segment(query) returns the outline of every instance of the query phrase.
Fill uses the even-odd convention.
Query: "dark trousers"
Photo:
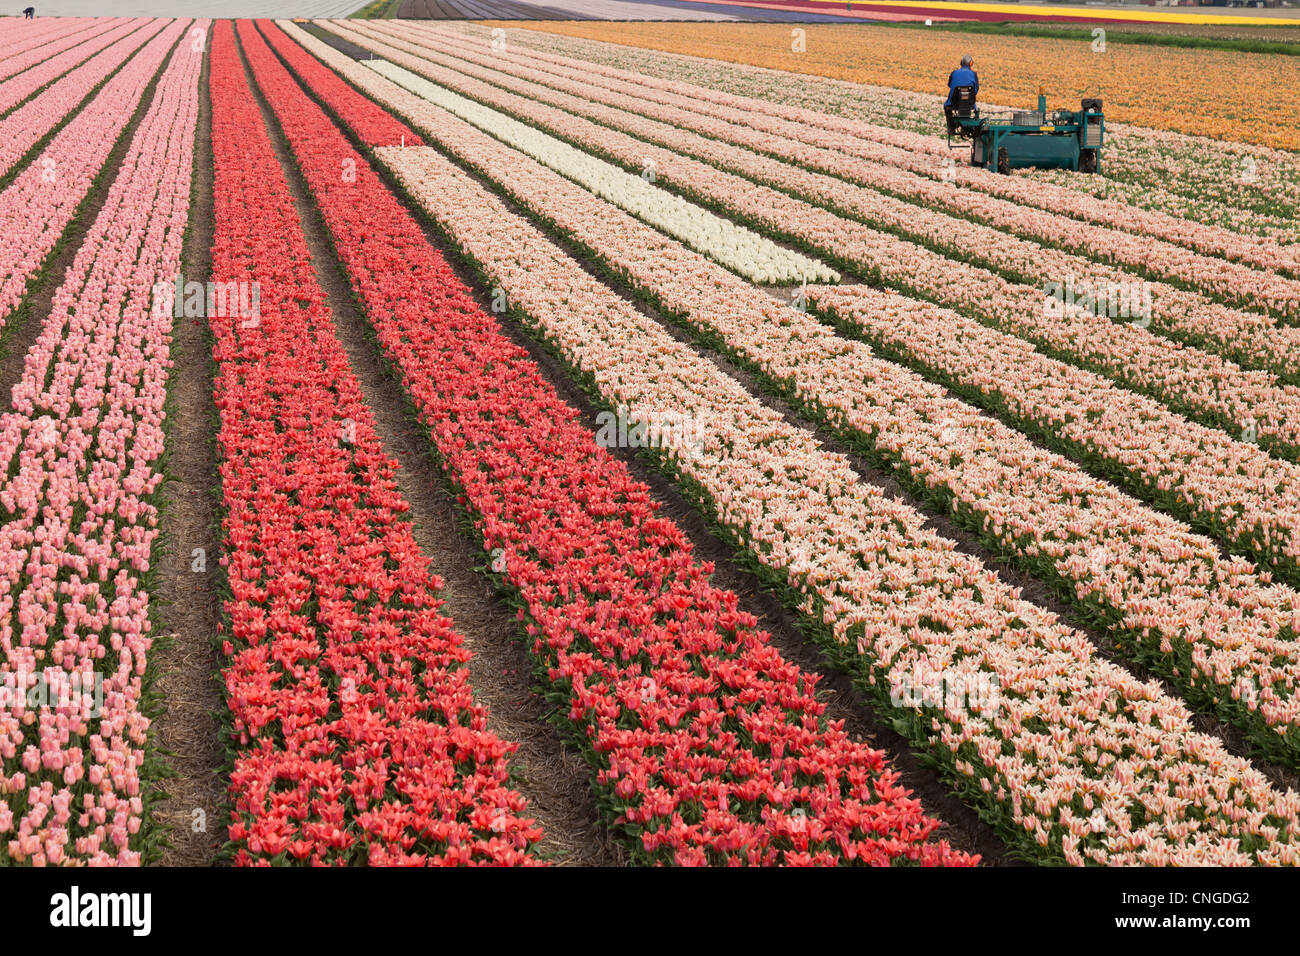
[[[956,135],[960,128],[958,124],[951,105],[944,105],[944,111],[949,135]],[[978,116],[978,108],[971,109],[971,116]]]

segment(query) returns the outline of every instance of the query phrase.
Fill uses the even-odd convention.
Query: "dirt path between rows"
[[[214,401],[212,343],[206,318],[180,318],[173,327],[171,353],[174,364],[168,382],[168,458],[162,531],[167,546],[159,567],[160,631],[171,638],[151,659],[158,673],[155,686],[165,710],[153,723],[154,740],[175,775],[158,782],[169,798],[157,805],[157,820],[170,826],[169,844],[159,863],[169,866],[211,866],[226,837],[224,761],[219,715],[225,706],[217,678],[219,663],[215,641],[220,618],[219,491],[215,441],[217,417]],[[205,282],[210,275],[213,234],[213,163],[211,147],[211,106],[208,93],[209,65],[205,58],[200,81],[200,105],[189,228],[181,260],[185,280]]]
[[[532,691],[531,659],[522,641],[524,634],[508,605],[497,599],[490,578],[473,570],[487,558],[458,526],[453,497],[431,457],[428,440],[410,415],[410,404],[399,383],[388,374],[366,319],[358,308],[309,191],[292,158],[283,135],[260,91],[254,88],[302,222],[318,278],[327,295],[338,337],[349,357],[386,453],[400,464],[395,479],[410,509],[415,537],[432,571],[444,580],[442,613],[449,615],[473,656],[467,666],[475,697],[489,708],[488,727],[504,740],[516,742],[520,748],[512,761],[513,783],[529,803],[529,813],[545,831],[537,852],[554,864],[613,866],[625,863],[625,853],[604,831],[589,783],[590,769],[580,755],[566,746],[547,718],[550,707]],[[255,81],[245,65],[250,84]]]

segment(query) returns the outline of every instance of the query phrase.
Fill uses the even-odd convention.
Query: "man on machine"
[[[973,57],[966,55],[961,58],[960,67],[950,74],[948,86],[948,96],[944,104],[944,108],[949,134],[956,134],[956,125],[952,110],[952,104],[953,90],[960,87],[972,87],[972,104],[975,95],[978,93],[979,83],[978,77],[973,68]]]

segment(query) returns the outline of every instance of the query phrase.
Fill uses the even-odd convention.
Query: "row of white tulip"
[[[909,372],[875,357],[865,343],[845,341],[805,312],[781,303],[704,258],[444,112],[423,116],[422,130],[447,151],[483,174],[534,214],[567,235],[644,294],[721,344],[826,424],[836,427],[906,474],[921,492],[1045,578],[1062,582],[1082,607],[1100,606],[1103,622],[1121,641],[1136,640],[1167,675],[1190,690],[1211,685],[1220,701],[1239,700],[1234,718],[1287,761],[1300,760],[1300,643],[1300,594],[1267,584],[1246,561],[1222,559],[1216,544],[1088,475],[1067,459],[1038,449],[1031,441]],[[1292,486],[1300,490],[1300,469],[1292,468]],[[1300,556],[1300,542],[1288,546]]]
[[[1165,282],[1143,282],[1144,269],[1161,261],[1158,244],[1020,206],[995,197],[972,194],[885,164],[867,164],[844,152],[800,143],[750,128],[749,116],[731,109],[729,122],[676,107],[663,107],[634,92],[607,91],[575,77],[537,70],[509,59],[509,55],[436,48],[385,35],[382,41],[424,60],[436,70],[439,83],[463,83],[467,75],[559,107],[757,181],[1032,287],[1041,288],[1045,278],[1123,288],[1142,287],[1153,329],[1251,366],[1292,378],[1300,361],[1300,329],[1281,325],[1276,317],[1300,311],[1300,282],[1169,246],[1165,258],[1178,278],[1232,299],[1252,298],[1261,311],[1235,308]],[[979,207],[1011,231],[1041,237],[1045,232],[1067,237],[1074,253],[1010,235],[988,225],[920,206],[909,200],[964,209]],[[1108,263],[1114,250],[1123,248],[1142,276]],[[354,27],[378,38],[381,27]]]
[[[1044,170],[1020,173],[1017,177],[1042,185],[1056,185],[1084,195],[1263,238],[1282,247],[1300,242],[1300,220],[1279,210],[1300,205],[1300,160],[1285,151],[1111,122],[1108,126],[1108,144],[1102,176],[1079,177],[1066,172]],[[782,108],[811,109],[824,116],[864,121],[896,135],[916,136],[938,147],[934,95],[694,57],[531,30],[506,30],[507,47],[551,52],[671,81],[687,81],[704,88],[734,94]],[[467,23],[447,26],[463,33],[467,44],[488,45],[492,36],[487,28]]]
[[[759,283],[785,283],[807,281],[831,282],[839,279],[838,273],[809,257],[781,247],[746,228],[715,215],[655,185],[641,176],[633,175],[509,117],[430,82],[398,66],[382,61],[364,61],[375,70],[516,148],[620,208],[624,209],[748,278]]]

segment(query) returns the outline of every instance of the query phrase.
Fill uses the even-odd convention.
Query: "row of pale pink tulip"
[[[112,30],[105,31],[37,64],[0,84],[0,114],[7,113],[35,92],[42,91],[65,74],[134,31],[147,24],[148,20],[121,20],[115,22]],[[48,95],[49,110],[47,114],[57,121],[63,113],[54,112],[65,100]],[[85,91],[99,81],[92,81],[90,86],[84,86],[79,83],[69,83],[69,89]],[[102,75],[92,70],[87,70],[87,75]],[[104,62],[112,62],[112,56],[104,57]]]
[[[494,182],[514,200],[573,240],[638,291],[764,376],[778,391],[905,476],[921,495],[950,510],[994,548],[1014,554],[1023,565],[1063,588],[1083,610],[1100,609],[1099,624],[1113,631],[1118,643],[1135,642],[1160,670],[1190,692],[1208,691],[1256,741],[1283,762],[1300,762],[1300,699],[1295,695],[1300,668],[1300,594],[1268,584],[1245,560],[1222,558],[1216,544],[1085,473],[1066,458],[1039,449],[1028,439],[904,369],[875,357],[865,343],[843,340],[804,311],[778,302],[766,293],[435,105],[421,111],[420,126],[441,147]],[[1300,469],[1292,468],[1290,495],[1281,496],[1289,504],[1300,499]],[[412,78],[417,95],[432,84]],[[1291,556],[1300,556],[1300,543],[1290,541]]]
[[[960,164],[941,140],[865,122],[734,95],[687,82],[669,81],[555,54],[524,49],[492,51],[491,60],[481,60],[480,44],[467,50],[462,32],[438,25],[418,23],[395,28],[383,21],[373,22],[378,31],[499,69],[529,68],[561,81],[575,81],[683,112],[646,113],[690,129],[700,116],[722,121],[722,138],[791,160],[1052,245],[1192,285],[1234,301],[1271,306],[1293,315],[1300,304],[1300,284],[1235,264],[1240,262],[1271,271],[1300,271],[1300,250],[1245,238],[1230,231],[1112,203],[1103,203],[1062,187],[1031,183],[967,165],[963,153]],[[849,163],[848,156],[866,161]]]
[[[838,292],[832,286],[807,288],[807,302],[851,334],[1009,419],[1021,430],[1055,444],[1096,472],[1120,483],[1169,512],[1214,534],[1228,547],[1277,572],[1293,584],[1300,581],[1300,466],[1270,456],[1249,440],[1239,440],[1175,414],[1157,402],[1118,387],[1101,376],[1040,353],[1022,339],[985,326],[950,309],[859,284]]]
[[[1217,303],[1206,296],[1161,282],[1148,283],[1153,327],[1194,345],[1204,345],[1227,357],[1291,376],[1300,362],[1300,329],[1283,327],[1267,311],[1286,317],[1300,313],[1300,282],[1140,237],[1133,237],[1020,206],[996,197],[966,191],[879,163],[866,163],[837,150],[805,145],[751,128],[762,121],[751,114],[720,107],[731,120],[716,119],[679,106],[660,106],[638,94],[635,85],[617,80],[618,89],[606,90],[571,74],[532,69],[527,57],[507,53],[479,54],[457,48],[454,41],[409,41],[381,33],[386,27],[363,24],[356,28],[443,68],[460,71],[632,133],[928,246],[945,255],[982,266],[1021,283],[1041,287],[1045,278],[1134,286],[1150,271],[1178,274],[1176,279],[1246,303],[1256,311],[1244,311]],[[1087,239],[1061,244],[1087,253],[1077,254],[1009,235],[996,228],[909,202],[984,210],[997,225],[1026,233],[1060,232]],[[1138,264],[1139,274],[1095,261],[1095,251],[1125,249],[1128,265]],[[794,136],[802,127],[773,118]],[[840,177],[856,180],[870,188],[846,184]],[[809,166],[836,174],[818,176]]]
[[[1096,370],[1130,388],[1153,395],[1177,411],[1238,436],[1250,430],[1261,445],[1291,459],[1300,453],[1300,388],[1280,385],[1267,371],[1245,369],[1215,356],[1171,342],[1136,324],[1116,323],[1082,308],[1045,308],[1044,292],[967,264],[950,260],[933,251],[705,164],[531,99],[509,93],[367,37],[345,25],[333,24],[334,30],[373,47],[391,61],[601,155],[634,168],[650,169],[658,180],[671,182],[688,195],[801,245],[835,263],[874,276],[899,289],[953,307],[1074,362]],[[778,162],[754,155],[756,163]]]
[[[80,98],[69,100],[48,93],[47,89],[52,83],[131,33],[140,29],[150,21],[146,19],[117,20],[113,28],[83,41],[62,52],[48,58],[0,84],[0,114],[6,113],[38,91],[45,97],[48,105],[44,113],[56,121],[64,114],[56,110],[65,102],[74,104]],[[98,61],[102,73],[93,68],[78,72],[80,76],[91,78],[89,82],[69,82],[65,87],[73,92],[65,95],[75,95],[75,91],[81,90],[83,95],[116,61],[111,54]]]
[[[0,17],[0,61],[7,57],[19,55],[27,51],[81,31],[93,29],[96,25],[108,22],[107,20],[90,20],[79,18],[44,17],[34,22],[22,23],[12,17]]]
[[[46,60],[109,30],[119,23],[115,18],[102,19],[49,21],[40,32],[34,31],[29,35],[18,35],[8,43],[0,43],[0,80],[5,80]]]
[[[0,194],[0,220],[6,225],[0,232],[0,330],[25,296],[29,283],[38,275],[105,163],[107,157],[135,111],[144,92],[179,35],[176,24],[164,30],[165,21],[160,21],[120,42],[118,46],[134,46],[149,34],[154,38],[99,90],[92,100],[74,116]]]
[[[1273,791],[1258,771],[1194,728],[1182,704],[1097,657],[1087,639],[1019,597],[992,572],[925,528],[923,515],[860,481],[843,457],[823,452],[811,434],[791,426],[712,364],[594,278],[470,177],[430,148],[385,147],[376,151],[406,189],[607,404],[678,411],[708,423],[701,446],[660,448],[665,462],[749,557],[787,587],[836,654],[885,698],[909,675],[951,673],[994,681],[1001,690],[998,707],[930,706],[900,697],[895,724],[950,769],[963,796],[1019,835],[1019,846],[1046,859],[1075,863],[1296,863],[1300,796]],[[354,82],[405,114],[421,109],[398,92],[359,77]]]
[[[1113,201],[1202,223],[1216,224],[1245,236],[1286,248],[1300,244],[1300,220],[1294,215],[1299,206],[1261,199],[1253,201],[1249,207],[1233,205],[1234,197],[1206,188],[1195,195],[1186,195],[1146,182],[1136,182],[1103,176],[1080,177],[1067,170],[1022,170],[1015,173],[1017,177],[1040,186],[1065,186],[1100,201]],[[1181,176],[1181,166],[1167,162],[1160,167],[1165,180],[1175,180]],[[1246,166],[1235,175],[1258,178],[1250,166]]]
[[[88,94],[116,70],[152,36],[162,29],[166,20],[130,21],[105,42],[111,44],[81,65],[71,70],[13,111],[4,120],[5,137],[0,140],[0,177],[9,173],[24,155],[85,99]],[[18,85],[23,77],[10,82]],[[51,175],[57,176],[57,168]]]
[[[1219,141],[1170,131],[1118,125],[1108,129],[1114,178],[1144,186],[1167,183],[1169,187],[1190,197],[1207,198],[1245,213],[1295,214],[1300,205],[1300,156],[1290,151],[1231,141]],[[1293,243],[1299,240],[1294,222],[1287,238]],[[1224,221],[1229,228],[1239,228],[1236,219]]]
[[[1101,176],[1082,177],[1056,171],[1020,172],[1017,176],[1184,219],[1256,235],[1284,244],[1300,242],[1300,221],[1285,208],[1300,205],[1300,164],[1293,154],[1110,122],[1107,149]],[[808,107],[826,114],[863,120],[874,125],[919,134],[937,144],[942,125],[934,95],[785,72],[527,30],[507,30],[506,46],[553,52],[664,79],[688,81],[704,87],[792,107]],[[490,38],[487,29],[474,24],[457,25],[471,43],[486,44]]]
[[[151,839],[143,813],[142,773],[149,721],[141,702],[151,640],[147,578],[158,530],[157,507],[172,316],[154,308],[153,286],[178,274],[188,218],[202,57],[182,43],[166,67],[121,167],[54,300],[13,392],[13,410],[0,419],[0,505],[7,514],[0,540],[0,678],[11,691],[0,710],[0,834],[0,859],[16,863],[137,863]],[[81,681],[82,695],[37,708],[12,690],[93,674]],[[178,21],[161,38],[173,43],[189,21]]]

